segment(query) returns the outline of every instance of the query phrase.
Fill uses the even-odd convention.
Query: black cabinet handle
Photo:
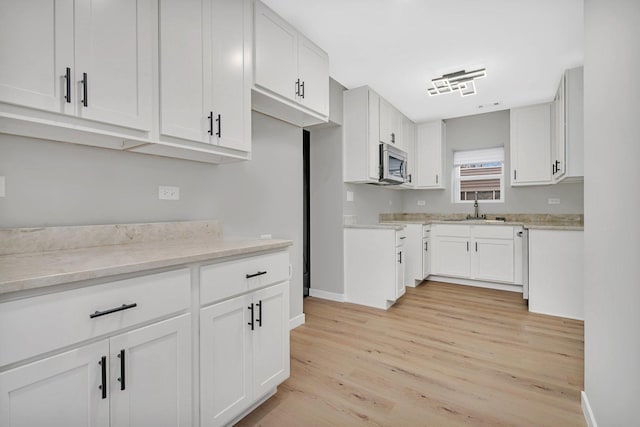
[[[399,261],[398,261],[401,265],[402,261],[402,251],[400,251],[399,254]]]
[[[519,231],[518,233],[517,231],[517,236],[520,237],[524,236],[523,235],[523,231]]]
[[[258,271],[257,273],[251,274],[246,274],[246,277],[247,279],[262,275],[267,274],[267,271]]]
[[[100,361],[99,363],[101,366],[101,385],[100,383],[99,388],[101,391],[102,395],[102,399],[106,399],[107,397],[107,382],[106,361],[106,356],[102,356]]]
[[[478,252],[478,244],[479,243],[475,242],[475,251]]]
[[[555,167],[555,173],[559,173],[559,169],[560,161],[556,160],[554,165]]]
[[[467,252],[469,252],[469,242],[468,241],[466,242]]]
[[[251,314],[251,321],[247,324],[251,326],[251,328],[252,332],[254,329],[254,305],[252,302],[251,305],[248,307],[246,307],[250,310]]]
[[[303,80],[300,85],[301,93],[301,98],[305,99],[305,83]]]
[[[514,181],[517,180],[517,170],[514,169]]]
[[[120,360],[120,378],[117,379],[120,383],[120,390],[125,390],[126,388],[125,371],[125,350],[121,349],[119,355],[118,353],[118,357]]]
[[[439,177],[437,173],[436,176],[436,184],[438,184]]]
[[[83,73],[82,83],[83,87],[83,98],[82,103],[84,107],[88,107],[88,80],[87,73]]]
[[[258,324],[259,327],[262,327],[262,300],[260,300],[256,305],[258,308],[258,316],[259,316],[256,320]]]
[[[391,135],[391,143],[394,143],[395,145],[395,133],[392,132]]]
[[[216,119],[217,125],[217,130],[216,135],[217,137],[221,137],[221,116],[222,115],[218,114]]]
[[[300,96],[300,79],[297,79],[295,83],[295,94],[296,96]]]
[[[71,71],[70,67],[66,67],[65,82],[65,87],[66,85],[65,92],[65,99],[67,103],[71,103]]]
[[[90,318],[94,318],[106,315],[125,310],[137,307],[137,303],[133,303],[131,304],[123,304],[122,306],[110,309],[103,311],[96,311],[89,316]]]
[[[428,243],[429,242],[425,241],[425,251],[428,251]]]
[[[408,174],[408,182],[411,183],[412,183],[412,174]]]
[[[213,113],[212,110],[208,116],[209,124],[209,129],[208,131],[209,135],[213,135]]]

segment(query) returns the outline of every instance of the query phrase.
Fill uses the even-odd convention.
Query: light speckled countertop
[[[404,230],[406,222],[405,223],[399,222],[387,222],[389,223],[371,224],[348,224],[344,225],[344,228],[365,229],[381,229],[400,230]]]
[[[21,249],[17,239],[13,241],[16,252],[0,255],[0,294],[29,290],[79,281],[106,277],[114,275],[139,272],[152,269],[170,267],[222,258],[285,248],[293,243],[289,240],[265,239],[248,240],[232,239],[222,239],[219,231],[215,228],[213,233],[205,233],[198,237],[187,234],[188,238],[179,239],[175,236],[170,240],[153,240],[134,243],[121,243],[87,247],[78,247],[53,250],[27,252]],[[32,241],[32,233],[48,235],[47,247],[53,247],[50,238],[51,229],[24,229],[0,230],[0,234],[17,233],[27,234]],[[69,227],[68,232],[55,227],[57,234],[77,233],[78,227]],[[161,226],[175,228],[172,223],[162,223]],[[90,227],[82,232],[92,235]],[[203,222],[195,223],[202,227]],[[156,231],[158,227],[154,224]]]
[[[465,214],[380,214],[380,222],[383,224],[451,224],[468,224],[522,226],[527,229],[563,230],[572,231],[584,231],[583,215],[559,215],[537,214],[506,214],[488,215],[488,218],[494,218],[498,216],[506,217],[506,221],[484,220],[465,220]]]

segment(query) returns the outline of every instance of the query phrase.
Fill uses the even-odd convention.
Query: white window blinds
[[[497,147],[485,149],[476,150],[454,151],[454,166],[473,164],[497,162],[504,162],[504,147]]]

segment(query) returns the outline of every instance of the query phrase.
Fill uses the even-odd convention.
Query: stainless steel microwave
[[[379,172],[379,184],[401,184],[406,182],[407,162],[407,153],[389,144],[381,143],[379,147],[380,159]]]

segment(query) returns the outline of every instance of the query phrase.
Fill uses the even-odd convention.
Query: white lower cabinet
[[[431,251],[431,239],[427,237],[423,238],[422,253],[422,268],[423,266],[422,274],[424,280],[431,274],[431,258],[432,260]]]
[[[289,283],[284,282],[200,309],[200,342],[201,388],[200,404],[202,426],[222,426],[232,421],[255,402],[271,391],[289,376]]]
[[[519,285],[523,285],[523,230],[521,226],[463,225],[455,225],[437,224],[432,227],[433,252],[431,256],[433,263],[430,267],[429,274],[464,279],[471,279],[486,282],[494,282]]]
[[[39,426],[62,427],[109,427],[109,400],[101,398],[102,368],[99,362],[109,354],[109,343],[106,340],[40,360],[0,374],[0,425],[8,427],[28,427]]]
[[[190,315],[187,314],[142,328],[4,372],[0,376],[0,426],[27,427],[42,425],[66,427],[149,426],[191,426],[191,376]]]

